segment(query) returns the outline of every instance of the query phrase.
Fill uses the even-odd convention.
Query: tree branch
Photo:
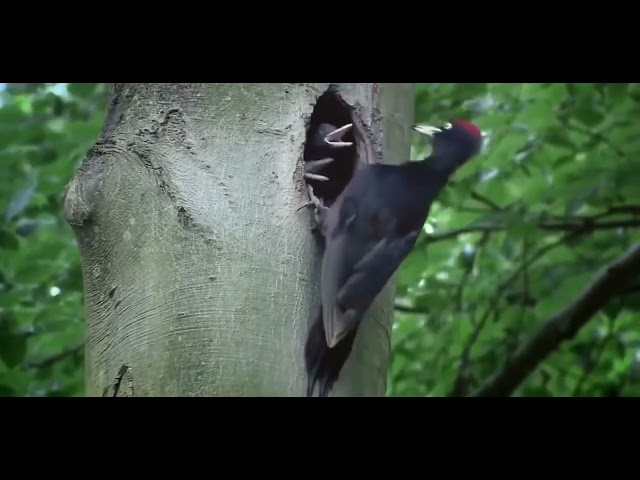
[[[399,302],[395,302],[394,305],[394,310],[399,312],[413,314],[425,315],[429,313],[429,312],[424,309],[421,309],[414,307],[400,304]]]
[[[85,345],[84,342],[79,344],[52,355],[43,358],[37,361],[30,362],[25,366],[28,368],[44,368],[49,367],[73,355],[81,352],[84,348]]]
[[[473,199],[487,206],[492,210],[500,211],[504,209],[499,205],[489,198],[474,191],[471,191],[470,195],[472,199]]]
[[[640,244],[636,244],[618,259],[607,266],[585,290],[582,294],[566,307],[549,318],[533,337],[519,348],[514,354],[511,360],[498,372],[491,377],[475,392],[473,396],[508,396],[524,381],[536,367],[564,341],[573,338],[584,325],[619,292],[624,290],[628,282],[636,277],[640,269]]]
[[[629,227],[640,227],[640,219],[613,220],[597,222],[590,217],[578,218],[573,220],[557,221],[540,221],[535,223],[535,226],[541,229],[551,231],[587,231],[613,229]],[[479,233],[496,232],[506,230],[506,225],[500,224],[479,224],[434,234],[425,237],[424,243],[429,244],[458,237],[459,235],[469,233]]]

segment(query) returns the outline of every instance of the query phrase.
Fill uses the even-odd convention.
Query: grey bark
[[[102,134],[69,184],[65,195],[65,214],[78,240],[83,266],[87,330],[86,355],[86,388],[88,396],[304,396],[306,384],[302,351],[308,328],[318,306],[320,252],[310,233],[312,215],[309,210],[295,211],[308,200],[302,173],[302,155],[306,126],[316,98],[328,88],[329,84],[115,84]],[[408,159],[414,96],[414,84],[338,84],[344,99],[362,109],[364,121],[382,136],[385,161],[395,163]],[[382,292],[363,325],[352,354],[334,390],[334,396],[385,395],[393,293],[391,284]]]

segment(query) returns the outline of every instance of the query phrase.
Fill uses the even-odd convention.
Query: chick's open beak
[[[412,127],[416,131],[421,134],[426,135],[430,137],[433,137],[435,133],[438,133],[442,131],[441,129],[433,126],[425,125],[416,125]]]

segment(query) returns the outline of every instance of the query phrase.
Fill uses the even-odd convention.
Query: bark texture
[[[319,301],[320,251],[310,233],[312,212],[295,210],[308,200],[302,173],[301,159],[307,124],[316,98],[330,86],[326,84],[116,84],[102,135],[66,189],[65,214],[78,239],[83,265],[87,328],[86,361],[87,396],[302,396],[307,385],[302,352],[307,331]],[[338,84],[339,92],[350,105],[358,104],[365,120],[381,137],[386,162],[397,163],[408,158],[414,96],[413,84]],[[384,395],[386,386],[393,291],[390,285],[380,296],[358,335],[352,355],[334,389],[333,396]]]

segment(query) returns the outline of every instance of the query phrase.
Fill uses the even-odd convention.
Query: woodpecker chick
[[[313,138],[311,147],[308,152],[304,167],[305,172],[304,176],[308,179],[322,181],[326,181],[330,180],[325,176],[316,173],[335,160],[333,156],[334,150],[352,146],[353,142],[346,142],[342,141],[342,137],[351,129],[352,123],[339,128],[327,123],[321,123]]]
[[[416,131],[429,137],[433,144],[432,154],[426,160],[398,165],[365,162],[330,208],[324,207],[322,228],[326,241],[321,274],[321,309],[309,333],[305,349],[305,359],[308,377],[307,396],[312,396],[315,384],[319,384],[319,397],[328,395],[350,353],[359,324],[377,296],[412,249],[428,216],[432,203],[446,186],[451,175],[469,159],[479,153],[482,142],[480,130],[474,125],[464,120],[455,120],[440,127],[426,126],[413,127]],[[365,138],[359,124],[354,132],[359,140]]]
[[[335,157],[336,150],[351,147],[354,143],[342,141],[343,136],[352,128],[352,124],[347,124],[339,128],[329,123],[321,123],[312,138],[306,152],[304,166],[304,177],[308,180],[314,180],[324,182],[330,180],[327,176],[317,173],[336,160]],[[321,225],[323,221],[325,210],[324,203],[316,195],[312,185],[307,184],[310,201],[304,205],[298,208],[298,210],[308,207],[315,207],[315,214],[314,214],[316,225]],[[312,229],[317,232],[317,226]]]

